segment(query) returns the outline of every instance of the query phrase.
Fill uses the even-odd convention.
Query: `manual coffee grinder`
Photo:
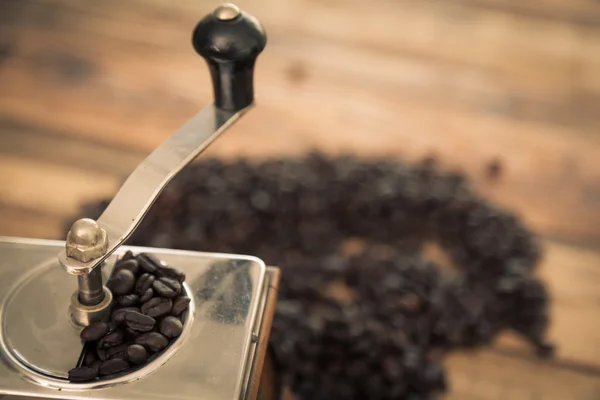
[[[192,37],[193,47],[207,62],[212,78],[215,103],[204,108],[142,162],[128,178],[98,221],[83,219],[74,222],[65,241],[0,237],[0,399],[145,399],[201,399],[205,400],[282,399],[282,392],[268,346],[268,341],[277,293],[279,270],[252,256],[184,251],[155,248],[123,246],[169,181],[254,105],[253,75],[256,59],[267,43],[264,29],[255,18],[231,4],[223,4],[197,24]],[[156,327],[168,315],[182,323],[178,335],[159,345],[144,363],[110,371],[83,382],[70,379],[69,371],[83,366],[93,348],[79,335],[86,326],[110,326],[110,333],[120,329],[126,332],[113,343],[104,338],[97,342],[96,366],[105,364],[117,343],[132,340],[136,343],[140,336],[164,332]],[[139,262],[136,269],[150,268],[158,274],[123,290],[123,285],[110,288],[119,266],[140,254],[147,255],[145,263]],[[141,301],[146,294],[171,297],[175,286],[178,298],[157,300],[171,305],[180,297],[190,298],[185,312],[173,316],[160,312],[151,314]],[[127,291],[139,319],[155,316],[152,330],[125,314],[120,328],[113,318],[120,305],[116,300],[125,299]],[[126,350],[112,367],[126,361],[129,356]],[[177,280],[167,272],[178,269]],[[120,274],[130,276],[131,269]],[[126,339],[128,332],[137,336]]]

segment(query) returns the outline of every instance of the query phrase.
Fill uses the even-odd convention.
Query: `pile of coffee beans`
[[[548,322],[548,294],[543,283],[532,276],[541,254],[535,239],[516,215],[496,207],[477,195],[462,174],[443,171],[432,159],[411,166],[393,159],[369,161],[350,156],[330,157],[314,153],[303,158],[271,160],[263,162],[206,160],[189,166],[175,178],[158,199],[129,243],[135,245],[254,255],[282,269],[280,294],[270,340],[286,381],[299,399],[427,399],[450,386],[440,360],[452,349],[487,345],[502,331],[513,330],[532,343],[541,356],[550,356],[553,347],[544,340]],[[99,217],[109,199],[84,206],[78,217]]]
[[[101,377],[128,372],[149,362],[170,345],[182,333],[185,313],[191,300],[186,296],[182,286],[185,279],[185,274],[161,261],[151,254],[143,253],[135,255],[129,250],[116,262],[107,284],[114,297],[110,321],[93,323],[81,330],[80,337],[84,343],[83,356],[80,365],[69,371],[69,381],[74,382],[88,382]]]

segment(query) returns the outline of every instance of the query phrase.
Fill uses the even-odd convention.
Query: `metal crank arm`
[[[266,34],[258,20],[231,4],[223,4],[200,21],[193,32],[192,41],[194,48],[207,62],[211,74],[214,97],[214,104],[205,107],[149,155],[131,174],[98,220],[84,219],[75,222],[67,236],[65,249],[58,254],[59,262],[68,273],[79,276],[79,299],[82,304],[89,306],[100,303],[103,299],[102,279],[99,266],[107,258],[125,241],[130,237],[159,195],[176,174],[192,161],[218,137],[242,117],[254,104],[253,78],[256,59],[266,45]]]

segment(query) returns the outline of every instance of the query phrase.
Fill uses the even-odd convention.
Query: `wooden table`
[[[268,30],[269,42],[258,62],[256,76],[257,108],[216,143],[206,155],[260,157],[299,154],[315,148],[328,153],[352,152],[367,157],[392,155],[411,161],[434,154],[446,167],[466,171],[479,191],[498,204],[516,211],[544,238],[545,258],[540,271],[553,296],[551,337],[559,347],[557,360],[540,363],[511,336],[503,336],[494,347],[469,354],[454,354],[447,359],[452,387],[448,399],[600,399],[600,2],[588,0],[522,2],[515,0],[360,1],[356,0],[241,0],[236,4],[258,17]],[[82,202],[113,195],[122,179],[152,150],[212,98],[207,67],[191,46],[190,35],[197,20],[215,7],[217,2],[193,0],[6,0],[0,3],[0,234],[62,239],[62,224]],[[503,165],[500,181],[485,180],[485,171],[495,158]]]

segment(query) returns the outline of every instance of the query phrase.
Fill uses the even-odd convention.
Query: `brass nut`
[[[81,262],[88,262],[106,254],[108,247],[107,233],[104,229],[100,228],[96,221],[85,218],[77,221],[73,224],[67,235],[66,244],[66,253],[67,257],[73,258]]]

